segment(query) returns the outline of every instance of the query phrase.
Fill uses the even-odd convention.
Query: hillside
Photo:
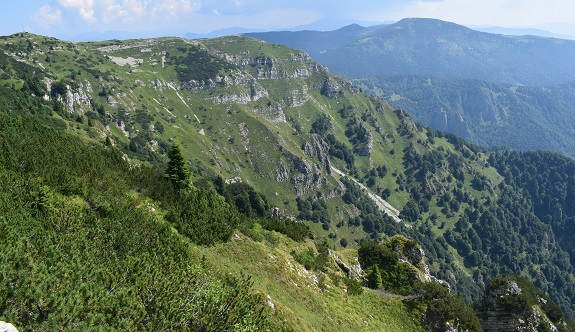
[[[237,231],[232,240],[210,246],[196,246],[197,235],[186,236],[179,225],[167,216],[182,208],[178,193],[157,170],[141,165],[135,168],[116,150],[82,142],[75,137],[40,125],[32,119],[13,118],[0,114],[0,143],[3,147],[0,169],[0,180],[5,188],[0,195],[0,243],[3,247],[0,251],[0,320],[13,322],[21,331],[86,330],[96,329],[119,330],[173,330],[316,331],[343,327],[362,330],[423,331],[417,320],[417,311],[409,308],[397,297],[381,297],[367,291],[353,296],[346,295],[345,275],[336,267],[325,263],[324,271],[307,270],[292,257],[290,252],[316,247],[310,240],[296,242],[279,233],[255,228],[247,236]],[[208,217],[208,227],[201,232],[214,235],[219,224],[237,224],[238,213],[219,200],[217,208],[201,206],[217,198],[214,193],[197,189],[188,194],[194,198],[192,222],[197,228],[199,219]],[[378,308],[378,313],[366,311],[366,306]]]
[[[517,84],[531,86],[551,85],[572,82],[572,78],[568,73],[575,68],[575,42],[570,40],[529,36],[507,36],[476,31],[453,23],[432,19],[411,18],[402,20],[394,24],[364,28],[351,26],[330,32],[321,32],[323,37],[330,40],[336,39],[334,35],[342,34],[341,44],[322,44],[322,49],[316,46],[308,50],[314,59],[328,67],[334,73],[350,78],[395,75],[412,75],[438,77],[469,78],[503,84]],[[294,47],[308,45],[301,40],[318,40],[317,32],[310,32],[259,33],[247,34],[252,37],[292,46],[295,33],[300,41]]]
[[[531,280],[565,311],[567,317],[574,317],[571,237],[554,236],[567,230],[575,212],[571,206],[573,160],[552,154],[497,154],[485,152],[455,136],[432,130],[415,123],[405,112],[359,91],[300,51],[239,36],[196,41],[172,38],[94,43],[69,43],[25,33],[1,38],[0,73],[4,117],[32,122],[30,133],[42,133],[46,126],[70,139],[111,152],[120,168],[132,169],[134,179],[120,173],[113,176],[121,189],[109,188],[104,166],[65,172],[83,152],[72,153],[61,160],[52,157],[68,150],[57,138],[45,139],[54,148],[42,150],[44,133],[30,140],[18,140],[17,129],[6,130],[6,169],[18,172],[17,183],[35,179],[39,198],[25,209],[43,209],[43,204],[71,204],[79,220],[106,221],[112,224],[100,236],[127,236],[115,213],[129,213],[147,201],[157,213],[149,228],[161,227],[166,240],[171,239],[207,272],[216,272],[216,285],[226,273],[242,271],[253,277],[254,291],[271,297],[278,318],[271,313],[270,323],[298,330],[325,330],[344,323],[357,330],[376,306],[381,309],[373,324],[379,328],[393,317],[389,330],[404,325],[415,331],[436,322],[411,319],[432,308],[425,294],[439,294],[444,301],[438,322],[474,322],[463,303],[478,300],[487,281],[502,273],[516,273]],[[347,261],[355,261],[367,240],[375,240],[372,250],[388,258],[358,261],[376,292],[364,291],[359,298],[347,298],[346,291],[356,286],[336,264],[323,262],[330,249]],[[175,191],[160,175],[177,140],[192,172],[193,190]],[[130,248],[139,236],[125,242],[116,238],[124,255],[117,265],[145,257]],[[440,278],[460,298],[450,298],[445,290],[420,288],[419,281]],[[411,249],[422,247],[412,265],[402,252],[406,242]],[[298,223],[289,220],[298,219],[310,227],[315,241],[311,241]],[[90,237],[91,224],[83,222],[77,237]],[[33,215],[35,210],[19,212],[11,205],[4,206],[13,215]],[[23,293],[28,309],[41,302]],[[17,244],[19,225],[5,241]],[[57,171],[43,174],[40,166],[52,163]],[[347,307],[342,307],[342,300],[357,314],[346,321]],[[55,209],[57,223],[69,220]],[[42,275],[61,270],[42,266]],[[19,197],[19,193],[6,195],[5,203]],[[54,251],[58,252],[60,238],[55,235]],[[110,259],[89,251],[86,255]],[[325,320],[325,313],[331,312],[333,320]],[[271,262],[270,271],[260,268]],[[8,121],[7,128],[20,128]],[[79,165],[96,164],[90,159]],[[246,314],[241,304],[237,314]],[[553,171],[541,173],[539,166]],[[106,291],[100,285],[95,294]]]
[[[508,36],[475,31],[452,23],[428,19],[405,19],[391,25],[366,28],[348,27],[329,32],[278,32],[247,34],[253,37],[302,49],[335,73],[345,76],[365,91],[386,99],[396,107],[404,108],[418,121],[437,130],[444,130],[464,137],[475,144],[492,147],[507,147],[517,150],[551,150],[575,157],[572,123],[574,123],[572,95],[564,93],[573,83],[573,78],[568,74],[574,67],[575,41],[529,36]],[[326,42],[340,39],[342,43]],[[533,132],[539,133],[535,138]]]
[[[573,135],[574,123],[570,121],[573,111],[572,84],[543,87],[516,86],[504,85],[471,79],[439,78],[416,76],[389,76],[376,78],[357,79],[353,81],[357,86],[376,95],[387,96],[395,106],[408,110],[415,120],[427,124],[435,129],[454,133],[482,146],[497,148],[505,147],[515,150],[551,150],[570,156],[575,156],[575,139]],[[531,135],[535,131],[539,135]]]

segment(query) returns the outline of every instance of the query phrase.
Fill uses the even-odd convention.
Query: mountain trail
[[[373,193],[368,188],[358,181],[352,177],[347,175],[343,172],[336,168],[331,165],[331,170],[341,176],[346,176],[353,181],[365,191],[372,200],[373,200],[380,210],[385,212],[397,222],[403,222],[399,217],[400,211],[387,202],[387,201]]]
[[[183,97],[179,94],[176,88],[170,84],[167,85],[174,90],[176,94],[180,99],[184,105],[186,105],[191,111],[191,108],[186,102]],[[193,117],[194,116],[198,123],[200,123],[201,122],[195,113],[192,112]]]

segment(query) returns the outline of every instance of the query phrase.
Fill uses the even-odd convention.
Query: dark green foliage
[[[327,267],[326,265],[329,259],[328,246],[326,241],[320,243],[316,243],[318,253],[316,256],[311,249],[298,253],[294,252],[291,253],[295,260],[304,266],[307,270],[311,270],[325,272]]]
[[[176,188],[181,189],[185,188],[191,185],[190,175],[186,161],[180,147],[179,142],[174,141],[168,155],[169,160],[166,169],[165,174],[168,179],[173,183]]]
[[[362,155],[364,153],[360,152],[364,150],[371,139],[371,135],[370,131],[366,128],[366,124],[362,121],[354,117],[347,121],[345,134],[349,140],[349,141],[354,147],[354,153]]]
[[[384,233],[388,235],[395,235],[402,231],[400,226],[376,206],[374,202],[353,181],[343,177],[341,180],[347,189],[342,197],[345,203],[353,205],[359,209],[361,213],[356,221],[350,221],[350,224],[361,224],[366,232],[373,234]]]
[[[363,292],[363,288],[362,281],[349,278],[344,278],[344,282],[346,285],[347,289],[347,293],[350,295],[359,295]]]
[[[540,290],[535,287],[532,282],[522,277],[515,274],[497,276],[497,277],[490,280],[482,299],[474,304],[475,309],[482,315],[486,315],[490,311],[496,310],[502,313],[522,317],[525,319],[532,315],[533,307],[538,305],[554,325],[558,327],[559,331],[571,331],[575,327],[575,323],[567,318],[559,306]]]
[[[47,90],[46,86],[38,77],[34,75],[35,76],[25,76],[24,81],[23,87],[23,91],[32,93],[36,96],[44,96]]]
[[[424,312],[423,319],[425,325],[429,331],[435,331],[439,332],[444,331],[447,323],[461,331],[482,331],[479,321],[473,309],[459,296],[454,296],[443,286],[439,284],[431,282],[417,284],[415,292],[417,296],[412,300],[412,304],[418,306]]]
[[[271,213],[269,205],[267,202],[267,198],[262,194],[256,191],[253,187],[248,184],[241,182],[228,184],[224,184],[222,180],[216,189],[220,195],[224,196],[226,200],[229,204],[235,205],[239,212],[250,218],[259,217],[268,217]]]
[[[154,117],[149,114],[148,113],[146,110],[136,110],[136,112],[135,121],[141,124],[143,129],[149,127],[149,123],[153,121],[154,119]]]
[[[65,82],[61,81],[57,81],[52,84],[50,94],[53,98],[55,98],[59,96],[65,96],[68,90],[67,85]]]
[[[90,146],[77,139],[50,129],[30,119],[21,118],[13,119],[0,113],[0,182],[3,188],[0,194],[0,316],[21,328],[38,331],[51,331],[66,328],[77,330],[105,329],[110,330],[265,330],[266,322],[265,301],[251,292],[251,281],[245,276],[219,276],[203,269],[198,259],[190,254],[189,244],[172,230],[151,207],[157,204],[166,209],[194,210],[190,202],[197,201],[200,205],[217,199],[211,195],[192,193],[178,197],[160,172],[145,167],[131,168],[114,149]],[[186,199],[188,206],[178,207],[178,199]]]
[[[303,199],[299,197],[296,200],[298,209],[300,212],[298,216],[299,219],[307,220],[315,222],[321,222],[321,223],[329,226],[330,220],[329,214],[325,200],[318,198],[314,199],[311,195],[307,199]]]
[[[190,238],[194,242],[201,245],[210,245],[215,243],[228,241],[231,237],[235,228],[239,225],[240,219],[238,212],[227,203],[223,197],[212,191],[200,188],[188,188],[181,191],[177,204],[167,217],[170,221],[174,223],[179,231]]]
[[[415,202],[411,201],[409,201],[404,207],[400,214],[400,218],[404,219],[407,221],[413,222],[420,218],[420,211],[419,207]]]
[[[321,114],[312,124],[312,128],[310,132],[310,133],[314,133],[317,134],[322,137],[325,137],[329,131],[334,127],[326,114]]]
[[[340,159],[346,162],[347,167],[351,170],[353,168],[355,160],[355,156],[352,150],[345,144],[338,141],[333,134],[328,134],[326,139],[329,144],[329,148],[328,152],[330,156]]]
[[[466,218],[462,220],[457,229],[459,236],[452,234],[445,239],[460,251],[471,255],[468,264],[477,264],[486,279],[497,275],[496,271],[517,273],[527,270],[527,275],[535,281],[536,286],[549,294],[553,301],[560,305],[569,318],[573,316],[573,304],[570,299],[574,291],[569,275],[573,270],[573,242],[571,222],[575,217],[572,195],[575,191],[572,176],[575,170],[575,163],[570,159],[553,153],[539,152],[515,153],[504,152],[490,156],[489,161],[505,178],[505,185],[499,185],[499,196],[496,202],[464,210]],[[540,270],[529,268],[532,264],[543,264]],[[555,242],[549,240],[554,234],[560,234]],[[527,257],[523,258],[520,253],[527,253]]]
[[[239,213],[248,218],[242,224],[243,229],[247,232],[251,232],[251,227],[256,223],[266,230],[275,231],[283,234],[296,241],[302,241],[313,236],[312,235],[308,225],[302,222],[298,222],[287,219],[281,219],[271,216],[270,208],[266,198],[263,194],[256,191],[253,187],[248,184],[241,182],[226,184],[220,176],[215,178],[213,185],[218,194],[224,197],[227,203],[236,208]]]
[[[372,241],[361,242],[358,252],[358,258],[359,262],[364,269],[368,268],[374,265],[385,266],[393,266],[397,264],[399,259],[397,252],[390,248]]]
[[[163,134],[164,130],[164,128],[161,122],[157,121],[156,121],[154,125],[155,130],[159,132],[161,134]]]
[[[370,241],[361,243],[358,252],[358,259],[363,269],[368,271],[368,286],[373,289],[373,286],[404,295],[412,294],[414,290],[414,286],[418,284],[417,273],[409,264],[401,262],[397,253],[393,249],[388,246]]]
[[[379,289],[383,288],[383,282],[381,272],[378,264],[374,264],[369,270],[368,268],[367,277],[367,284],[369,288],[374,289]]]
[[[188,82],[193,80],[198,81],[206,81],[216,78],[220,71],[233,69],[234,66],[211,55],[205,50],[197,46],[190,46],[186,52],[185,56],[174,56],[175,69],[178,75],[178,79],[182,82]]]
[[[294,240],[300,242],[306,240],[304,239],[312,238],[312,234],[309,228],[305,223],[284,219],[271,218],[267,219],[262,218],[257,220],[264,229],[278,232],[284,234]]]

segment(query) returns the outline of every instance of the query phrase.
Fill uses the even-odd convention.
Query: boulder
[[[3,322],[5,321],[0,321],[0,332],[18,332],[18,330],[11,323]]]

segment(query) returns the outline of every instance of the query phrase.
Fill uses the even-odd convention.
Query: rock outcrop
[[[315,164],[311,163],[305,159],[296,157],[292,161],[294,168],[297,173],[294,174],[291,179],[291,182],[298,196],[306,195],[327,185],[327,180],[321,173],[321,171]]]
[[[545,313],[540,305],[548,302],[544,299],[535,294],[530,293],[529,287],[523,289],[521,284],[527,282],[512,276],[505,277],[499,277],[491,281],[484,294],[477,311],[480,322],[484,331],[489,332],[518,331],[558,331],[557,327],[550,320]],[[539,298],[539,303],[530,303],[529,299],[534,297]]]
[[[231,87],[233,86],[240,87],[240,91],[220,91],[219,93],[215,93],[211,98],[212,101],[218,103],[233,103],[244,104],[268,97],[268,91],[260,85],[252,75],[240,72],[236,72],[229,75],[222,75],[212,79],[197,81],[199,80],[192,80],[182,83],[182,87],[190,91],[209,90],[209,89]]]
[[[323,85],[320,90],[320,93],[328,98],[332,99],[336,99],[342,97],[343,95],[343,91],[342,87],[337,80],[329,79],[329,78],[324,81]]]
[[[10,323],[4,322],[5,321],[0,321],[0,332],[18,332],[18,331],[15,326]]]
[[[306,155],[313,158],[317,158],[321,163],[325,165],[326,171],[330,174],[331,170],[328,153],[329,147],[328,143],[324,141],[321,137],[317,136],[312,136],[311,142],[306,141],[302,146],[302,149]]]

